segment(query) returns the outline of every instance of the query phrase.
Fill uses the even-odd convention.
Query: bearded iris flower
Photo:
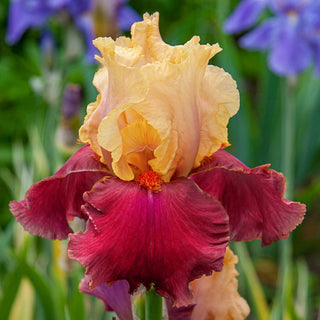
[[[64,8],[72,17],[77,25],[82,29],[83,29],[85,16],[84,14],[90,11],[92,1],[85,1],[57,0],[50,1],[24,0],[13,0],[10,2],[9,13],[8,26],[7,41],[12,44],[17,42],[28,28],[37,27],[42,27],[52,15],[56,14]],[[85,32],[89,32],[88,28]]]
[[[48,20],[53,16],[64,11],[70,15],[75,25],[83,34],[86,42],[87,52],[87,59],[90,60],[96,52],[92,45],[92,41],[95,33],[92,18],[89,13],[99,4],[99,0],[52,0],[48,1],[38,0],[11,0],[9,8],[8,29],[6,40],[10,44],[17,43],[24,33],[29,28],[33,28],[44,27]],[[131,24],[135,21],[140,20],[140,16],[128,5],[126,0],[117,0],[109,1],[104,1],[104,6],[110,7],[111,15],[114,15],[120,30],[126,31],[130,28],[127,23]]]
[[[97,58],[102,66],[95,76],[93,82],[99,93],[96,101],[88,106],[84,123],[79,132],[80,140],[86,144],[69,159],[54,175],[35,184],[27,192],[24,200],[10,202],[10,210],[29,233],[52,239],[70,238],[68,255],[85,266],[91,289],[120,280],[127,280],[131,294],[142,284],[148,289],[153,285],[157,293],[167,298],[177,307],[190,304],[193,298],[188,282],[222,269],[226,247],[231,239],[236,241],[262,239],[262,246],[284,238],[303,220],[305,205],[284,199],[285,177],[265,165],[251,169],[222,149],[229,145],[226,125],[239,108],[239,95],[235,82],[227,72],[215,66],[208,65],[208,61],[221,50],[219,45],[199,45],[199,37],[194,37],[183,46],[169,46],[161,38],[158,26],[158,13],[152,15],[144,14],[144,21],[133,24],[130,38],[121,37],[114,41],[110,38],[98,38],[93,42],[102,55]],[[85,233],[74,232],[67,223],[75,217],[84,218],[87,222]]]
[[[94,36],[93,25],[91,20],[88,15],[88,13],[92,8],[92,0],[86,0],[75,1],[71,0],[53,0],[49,1],[33,0],[11,0],[9,8],[8,29],[6,39],[9,44],[13,44],[19,41],[19,40],[28,28],[35,28],[44,27],[48,20],[53,16],[63,11],[67,12],[71,17],[75,25],[83,34],[86,41],[87,51],[87,57],[94,55],[95,50],[91,43]]]
[[[273,15],[266,19],[262,23],[240,38],[239,43],[243,48],[263,51],[268,49],[269,53],[268,61],[270,69],[278,75],[289,76],[293,76],[303,71],[309,67],[314,60],[316,64],[316,74],[319,75],[319,38],[318,34],[320,25],[319,4],[317,0],[243,0],[238,6],[229,18],[225,22],[224,28],[227,33],[238,33],[253,27],[258,20],[261,13],[268,7]]]

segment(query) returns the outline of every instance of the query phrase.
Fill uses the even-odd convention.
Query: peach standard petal
[[[205,75],[202,82],[200,100],[201,98],[201,119],[200,144],[195,164],[195,168],[199,166],[201,161],[205,157],[210,155],[221,148],[222,145],[226,146],[230,144],[228,142],[227,125],[230,117],[236,114],[239,108],[239,94],[236,83],[229,74],[222,69],[211,65],[207,67]]]
[[[80,140],[90,144],[93,149],[119,178],[127,181],[136,179],[139,174],[146,170],[152,170],[158,173],[164,181],[170,181],[171,177],[187,176],[193,167],[197,167],[205,156],[209,156],[220,148],[222,144],[227,144],[227,133],[226,126],[230,117],[235,114],[239,106],[239,96],[235,83],[229,75],[221,69],[208,65],[209,60],[221,50],[218,44],[212,45],[199,45],[199,37],[194,37],[182,46],[170,46],[162,40],[159,30],[159,13],[151,15],[145,14],[144,20],[133,25],[131,30],[132,38],[120,37],[115,41],[110,38],[99,38],[94,41],[102,56],[97,58],[103,65],[94,78],[94,84],[99,92],[96,102],[89,105],[84,123],[80,130]]]

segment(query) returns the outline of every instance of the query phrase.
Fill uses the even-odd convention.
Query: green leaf
[[[85,320],[85,314],[86,314],[84,306],[84,298],[85,294],[81,293],[80,293],[78,288],[81,278],[77,273],[74,273],[74,275],[71,280],[72,282],[72,286],[70,295],[69,300],[69,308],[70,320]]]
[[[2,294],[2,298],[0,301],[1,318],[4,319],[8,319],[9,315],[20,285],[22,279],[23,273],[22,265],[18,265],[14,270],[5,277]]]
[[[25,276],[28,277],[33,286],[40,301],[45,315],[45,320],[53,320],[57,319],[53,297],[49,286],[44,276],[42,275],[24,261],[20,261],[20,265],[22,269]]]

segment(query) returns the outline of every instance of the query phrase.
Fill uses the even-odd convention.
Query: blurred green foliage
[[[6,319],[15,307],[19,290],[27,290],[30,303],[35,304],[30,319],[108,319],[101,302],[78,293],[77,287],[84,270],[74,262],[61,278],[53,260],[53,249],[50,241],[26,235],[16,224],[8,209],[8,202],[12,199],[20,200],[31,184],[53,173],[66,158],[66,154],[56,147],[55,134],[61,120],[61,104],[64,87],[70,82],[80,84],[83,90],[82,114],[88,103],[95,100],[96,91],[91,83],[97,65],[86,65],[82,55],[66,61],[64,32],[55,21],[50,22],[58,43],[53,65],[47,66],[39,45],[40,30],[28,30],[19,43],[9,47],[5,41],[8,5],[8,0],[3,0],[0,4],[0,104],[1,111],[0,178],[0,312],[2,319]],[[245,51],[238,47],[235,37],[222,33],[223,22],[235,6],[238,1],[210,0],[137,0],[130,3],[139,13],[160,11],[160,28],[163,39],[173,45],[186,42],[194,35],[199,35],[202,43],[219,43],[223,50],[211,61],[232,74],[238,84],[241,97],[241,110],[230,122],[229,129],[230,151],[252,167],[269,162],[276,171],[281,168],[282,143],[281,138],[281,107],[283,103],[282,89],[284,80],[271,73],[267,67],[265,54]],[[286,262],[294,266],[291,278],[296,303],[289,319],[319,319],[320,292],[319,287],[320,259],[320,139],[319,131],[320,111],[320,80],[314,78],[311,70],[300,76],[294,96],[296,116],[295,120],[294,157],[295,169],[294,194],[295,200],[307,203],[308,212],[304,222],[291,235],[293,242],[292,260]],[[271,304],[276,290],[279,267],[279,245],[275,244],[261,250],[259,242],[253,241],[247,245],[254,269],[265,294],[267,303]],[[239,283],[241,294],[253,305],[250,319],[261,319],[248,285],[246,270],[251,268],[246,261],[240,261],[239,268],[240,272]],[[243,249],[238,247],[240,256]]]

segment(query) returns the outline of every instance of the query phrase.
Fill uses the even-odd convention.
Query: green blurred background
[[[39,45],[41,34],[39,30],[28,30],[17,44],[10,46],[5,42],[9,1],[3,0],[0,4],[0,105],[1,109],[0,184],[0,318],[16,320],[23,319],[107,319],[111,316],[104,312],[102,303],[77,292],[78,283],[83,276],[83,267],[66,259],[66,242],[58,243],[26,235],[16,223],[9,211],[8,204],[11,199],[21,200],[31,184],[55,172],[74,150],[73,139],[82,120],[87,104],[95,100],[97,93],[91,82],[98,65],[85,63],[83,50],[75,54],[69,52],[67,33],[53,18],[49,24],[55,37],[54,55]],[[291,234],[292,252],[283,259],[281,246],[277,243],[262,249],[258,240],[242,246],[231,245],[239,257],[239,290],[251,307],[250,319],[319,319],[320,292],[319,283],[320,261],[320,146],[319,124],[320,120],[320,80],[313,77],[312,69],[298,76],[296,88],[291,94],[292,107],[295,113],[294,148],[292,159],[294,166],[294,178],[291,182],[294,200],[306,203],[308,210],[304,222]],[[286,80],[273,74],[267,67],[267,55],[259,52],[248,52],[238,47],[237,38],[223,33],[222,24],[239,1],[217,0],[152,0],[136,0],[129,3],[139,13],[160,11],[160,30],[164,41],[172,45],[185,43],[194,35],[200,35],[201,44],[218,42],[224,50],[210,61],[228,71],[238,83],[241,99],[241,108],[237,115],[231,119],[229,127],[229,139],[232,145],[228,150],[251,167],[271,162],[273,169],[281,171],[281,163],[283,154],[282,129],[283,123],[282,110],[284,102],[283,94]],[[65,89],[71,85],[81,91],[79,112],[70,119],[64,119],[61,107]],[[289,266],[287,288],[283,291],[283,282],[278,281],[281,269]],[[280,292],[284,292],[280,301],[287,301],[287,305],[276,305]],[[74,44],[83,49],[82,37],[78,33],[79,41]],[[115,35],[115,31],[106,29],[105,36]]]

